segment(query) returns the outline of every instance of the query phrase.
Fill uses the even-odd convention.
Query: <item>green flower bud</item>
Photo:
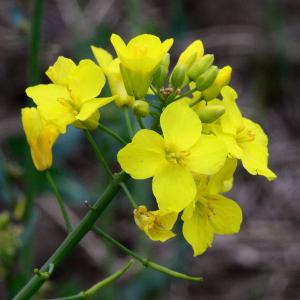
[[[168,75],[168,68],[166,66],[162,65],[160,65],[160,66],[154,75],[153,80],[153,84],[159,89],[163,87],[165,83],[167,75]]]
[[[195,52],[189,56],[184,62],[182,65],[186,68],[187,71],[191,66],[192,66],[195,61],[197,57],[197,52]]]
[[[206,89],[213,83],[217,76],[218,72],[218,67],[216,66],[211,66],[211,67],[198,77],[196,81],[196,87],[198,91],[202,91]]]
[[[210,54],[207,54],[197,60],[190,68],[187,74],[192,81],[196,81],[197,78],[209,68],[212,64],[214,60],[214,55]]]
[[[217,97],[224,86],[228,85],[231,79],[232,68],[230,66],[226,66],[219,70],[217,77],[211,86],[207,89],[203,91],[202,96],[206,101],[209,101]]]
[[[143,100],[136,100],[133,105],[132,108],[134,113],[137,117],[141,117],[142,118],[148,116],[150,112],[149,107],[149,103]]]
[[[203,123],[211,123],[215,121],[224,114],[225,110],[224,106],[220,105],[208,105],[204,107],[203,107],[197,111],[198,114],[200,118]]]
[[[172,73],[170,78],[170,82],[173,88],[181,88],[181,87],[186,80],[187,75],[186,74],[186,68],[182,65],[177,65],[174,69]]]
[[[161,62],[161,66],[162,65],[167,68],[169,68],[170,62],[170,55],[171,54],[167,53],[166,54],[163,58]]]

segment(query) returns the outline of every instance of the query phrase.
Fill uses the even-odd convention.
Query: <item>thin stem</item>
[[[182,98],[191,94],[196,91],[198,90],[195,88],[193,89],[189,90],[186,92],[180,95],[179,97],[175,98],[174,102],[175,101],[176,101]]]
[[[120,174],[115,175],[113,180],[108,186],[104,192],[99,198],[93,206],[93,209],[89,210],[89,211],[76,228],[71,232],[48,260],[40,269],[41,272],[46,272],[52,263],[55,270],[62,262],[72,251],[78,244],[81,240],[93,226],[95,222],[96,222],[120,189],[120,183],[129,179],[129,175],[123,172],[118,173]],[[26,300],[31,299],[34,294],[38,291],[41,286],[45,283],[46,279],[38,276],[39,275],[34,275],[32,278],[22,289],[14,298],[13,300]]]
[[[49,170],[46,170],[45,173],[46,177],[54,195],[57,203],[60,209],[64,219],[68,232],[69,234],[73,229],[68,213],[64,204],[64,202],[59,192],[51,174]]]
[[[191,106],[189,107],[192,107],[199,103],[200,102],[204,100],[204,99],[200,97],[200,98],[195,101],[189,105]]]
[[[126,141],[115,132],[109,128],[108,128],[100,123],[99,122],[99,126],[98,127],[109,135],[113,137],[113,138],[121,143],[121,144],[125,145],[129,142]]]
[[[145,129],[145,126],[141,118],[139,117],[136,118],[139,125],[141,129]]]
[[[107,173],[112,179],[114,176],[106,160],[100,150],[93,137],[90,132],[91,131],[85,130],[84,129],[85,134],[87,138],[87,139],[92,147],[99,161],[101,162]]]
[[[123,183],[120,183],[120,187],[121,186],[123,190],[130,202],[133,207],[133,208],[137,208],[138,206],[135,201],[133,197],[130,192],[125,183],[121,182]]]
[[[163,103],[165,100],[159,91],[158,91],[151,85],[150,84],[150,88],[157,97],[159,97],[159,98]]]
[[[31,50],[30,63],[31,69],[30,67],[31,72],[30,77],[30,84],[34,85],[38,83],[39,82],[40,72],[40,38],[41,26],[42,4],[43,0],[35,0],[34,3],[34,9],[32,18],[31,29]]]
[[[124,107],[124,112],[125,120],[128,131],[130,138],[134,137],[133,136],[133,129],[130,116],[129,113],[129,109],[128,107]]]
[[[86,135],[88,140],[94,151],[98,159],[104,166],[107,172],[112,179],[114,176],[109,167],[102,153],[95,140],[91,134],[88,130],[85,130]],[[133,207],[136,208],[137,206],[125,183],[121,182],[120,185],[124,191]]]
[[[97,226],[93,226],[93,230],[97,235],[102,237],[113,244],[126,253],[134,258],[141,263],[144,267],[148,267],[153,269],[157,271],[177,278],[189,280],[194,281],[203,281],[203,277],[195,277],[191,276],[181,273],[160,265],[142,257],[125,246],[116,240]]]
[[[87,290],[79,293],[75,295],[71,296],[53,299],[51,300],[68,300],[87,299],[96,295],[100,290],[109,284],[115,281],[119,278],[134,264],[134,260],[130,259],[125,266],[106,278],[97,283]]]

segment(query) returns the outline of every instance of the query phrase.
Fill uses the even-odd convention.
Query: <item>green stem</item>
[[[72,226],[68,213],[64,204],[64,202],[59,192],[51,174],[49,170],[46,170],[45,173],[46,177],[54,195],[55,195],[55,198],[63,216],[67,229],[67,230],[69,234],[72,230],[73,229]]]
[[[109,128],[108,128],[100,123],[98,127],[109,135],[111,136],[116,140],[120,142],[121,144],[125,145],[129,142],[126,141],[116,133],[112,130]]]
[[[86,135],[88,140],[94,151],[98,159],[104,166],[107,172],[112,179],[114,176],[109,167],[102,153],[95,140],[91,134],[88,130],[85,130]],[[120,185],[124,191],[133,207],[136,208],[137,206],[125,183],[121,182]]]
[[[42,0],[34,0],[34,9],[32,18],[31,29],[31,48],[30,65],[31,67],[30,84],[34,85],[38,83],[39,82],[40,72],[40,40],[41,24],[42,4]]]
[[[138,206],[135,201],[133,197],[130,192],[125,183],[121,182],[123,183],[120,183],[120,187],[121,186],[123,190],[130,202],[133,207],[133,208],[137,208]]]
[[[159,91],[158,91],[151,85],[150,84],[150,88],[153,92],[160,100],[162,102],[166,101],[165,100]]]
[[[124,108],[124,112],[125,120],[128,131],[130,138],[134,137],[133,136],[133,129],[130,116],[129,113],[129,109],[126,105]]]
[[[115,196],[120,190],[120,183],[129,179],[129,177],[125,172],[121,172],[116,175],[112,181],[108,186],[100,198],[96,202],[91,209],[82,220],[79,224],[66,238],[63,242],[56,250],[54,253],[42,267],[40,270],[42,272],[49,270],[49,267],[52,263],[55,270],[62,262],[71,252],[77,245],[84,236],[90,231],[94,224]],[[35,274],[32,278],[14,298],[13,300],[28,300],[38,291],[41,286],[45,283],[46,279],[42,278]]]
[[[115,281],[119,278],[134,264],[134,260],[130,259],[128,262],[125,266],[108,277],[94,285],[92,287],[85,291],[83,291],[75,295],[71,296],[53,299],[51,300],[68,300],[87,299],[96,295],[102,288]]]
[[[176,101],[191,94],[196,91],[198,90],[195,88],[190,90],[189,90],[186,92],[180,95],[179,97],[175,98],[174,102],[175,101]]]
[[[194,281],[203,281],[203,277],[195,277],[191,276],[181,273],[160,265],[151,261],[147,259],[143,258],[116,240],[97,226],[93,226],[93,230],[96,234],[110,242],[126,253],[134,258],[141,263],[144,267],[148,267],[162,273],[181,279],[189,280]]]
[[[145,126],[141,118],[139,117],[136,118],[139,125],[141,129],[145,129]]]
[[[98,159],[103,165],[108,175],[112,178],[114,177],[114,176],[108,164],[100,150],[93,137],[90,132],[91,131],[85,130],[84,131],[86,136]]]

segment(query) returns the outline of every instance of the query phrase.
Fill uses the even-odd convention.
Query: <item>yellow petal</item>
[[[206,194],[209,195],[214,195],[220,193],[227,192],[231,189],[233,182],[233,175],[236,169],[237,165],[237,160],[233,158],[227,158],[225,163],[218,173],[210,177],[210,179],[206,189]]]
[[[201,133],[202,127],[200,119],[197,115],[188,105],[181,101],[178,101],[168,105],[161,115],[160,122],[164,137],[166,147],[172,150],[185,150],[192,146],[199,140]]]
[[[187,160],[187,167],[194,172],[202,174],[209,175],[213,174],[219,171],[224,164],[228,153],[227,149],[224,143],[217,137],[210,135],[202,135],[198,142],[189,150],[191,154],[190,155]]]
[[[193,201],[196,194],[196,186],[192,174],[187,170],[183,167],[177,164],[165,163],[154,175],[152,184],[153,192],[157,200],[158,205],[161,210],[168,210],[178,212],[182,210],[190,204]]]
[[[210,221],[214,229],[215,233],[220,234],[231,234],[239,232],[242,221],[242,211],[239,205],[234,201],[221,195],[215,195],[214,197],[209,199],[209,204],[213,211],[212,215],[210,217]]]
[[[156,171],[161,165],[165,160],[165,155],[164,151],[163,138],[159,134],[155,132],[150,130],[145,129],[137,132],[132,141],[118,152],[117,159],[121,166],[124,171],[131,175],[132,178],[139,179],[145,179],[153,176]]]
[[[212,244],[214,236],[213,229],[208,219],[205,208],[198,202],[196,204],[192,204],[187,208],[185,210],[182,216],[183,224],[182,228],[184,237],[188,243],[192,246],[194,252],[194,256],[200,255],[204,253],[207,249]]]
[[[228,86],[225,86],[221,91],[221,93],[223,97],[223,101],[225,108],[225,113],[221,116],[220,120],[223,132],[226,133],[235,135],[237,131],[240,127],[242,123],[242,116],[240,111],[236,103],[237,95],[237,94],[234,89]]]
[[[55,62],[53,66],[50,66],[46,72],[46,74],[51,81],[56,84],[66,86],[67,88],[69,81],[69,77],[72,72],[76,67],[76,64],[70,59],[66,58],[62,56],[59,56],[56,62]]]
[[[240,141],[239,145],[243,149],[243,153],[241,159],[244,167],[250,174],[254,175],[258,174],[264,176],[269,180],[273,180],[277,178],[276,174],[271,171],[268,167],[268,139],[262,128],[257,124],[243,117],[243,125],[244,123],[246,133],[250,132],[253,137],[253,140],[247,140]]]
[[[175,39],[171,38],[166,40],[162,43],[162,46],[165,54],[169,51],[173,44],[174,40]]]
[[[97,98],[86,101],[81,107],[79,114],[75,118],[81,121],[84,121],[88,119],[90,117],[100,108],[112,102],[117,97],[113,96],[112,97],[102,98]]]
[[[80,104],[87,100],[93,99],[99,95],[105,83],[105,78],[102,69],[98,66],[92,61],[88,59],[85,59],[80,61],[79,65],[73,71],[71,75],[70,74],[69,88],[71,92],[72,97]]]
[[[22,111],[22,121],[26,137],[28,142],[30,146],[32,158],[35,166],[37,170],[42,171],[48,169],[52,164],[52,147],[56,140],[59,134],[59,132],[57,128],[51,124],[49,124],[43,120],[36,108],[23,108]]]
[[[70,99],[70,96],[68,90],[64,87],[60,85],[54,84],[40,84],[35,86],[29,87],[26,89],[26,93],[28,97],[32,98],[36,105],[42,105],[49,102],[52,103],[58,99],[59,98],[66,99]]]
[[[109,68],[109,65],[112,63],[113,59],[112,55],[109,52],[102,48],[94,47],[96,46],[91,46],[92,51],[98,63],[103,69],[105,73],[107,72],[107,68]]]
[[[27,88],[26,91],[27,95],[34,100],[34,101],[38,106],[38,110],[41,114],[44,119],[56,125],[59,129],[61,133],[66,133],[66,126],[70,124],[75,121],[75,116],[77,113],[74,108],[67,103],[71,102],[70,95],[65,87],[54,84],[42,85],[43,84]]]
[[[195,53],[196,53],[196,55],[195,59],[203,56],[204,52],[204,49],[203,44],[201,40],[196,40],[187,47],[181,54],[179,58],[178,63],[182,64],[183,63],[192,55]]]
[[[110,39],[113,46],[118,56],[124,56],[126,51],[126,45],[123,40],[120,36],[116,34],[112,34]]]

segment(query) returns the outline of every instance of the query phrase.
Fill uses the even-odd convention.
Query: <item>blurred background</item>
[[[77,61],[82,58],[92,58],[90,44],[112,49],[109,40],[112,31],[128,39],[139,33],[154,33],[162,38],[175,37],[175,43],[171,50],[173,65],[182,50],[194,39],[202,39],[207,53],[215,54],[217,66],[229,65],[233,67],[232,85],[239,93],[239,103],[244,115],[260,123],[270,137],[270,167],[278,174],[278,180],[270,183],[262,177],[252,177],[240,168],[235,177],[235,186],[229,195],[243,207],[244,219],[240,233],[233,236],[217,236],[213,245],[204,255],[194,258],[190,247],[184,242],[179,228],[177,237],[164,244],[150,242],[134,225],[130,204],[121,192],[98,223],[119,240],[144,256],[183,272],[204,277],[205,281],[199,284],[177,280],[140,267],[104,290],[94,299],[153,300],[230,300],[235,299],[256,300],[289,300],[300,299],[300,204],[299,200],[300,186],[300,107],[299,103],[300,81],[300,2],[296,0],[255,0],[249,1],[233,0],[171,1],[106,0],[66,1],[62,0],[42,1],[42,14],[40,52],[37,46],[40,41],[31,42],[31,25],[33,21],[33,1],[0,0],[0,212],[9,211],[11,216],[10,225],[2,226],[5,216],[0,217],[0,299],[10,299],[31,277],[33,268],[42,265],[66,236],[64,224],[44,176],[34,170],[21,126],[20,109],[28,104],[24,91],[28,85],[48,81],[43,73],[56,59],[58,55],[64,55]],[[87,211],[84,201],[93,202],[105,187],[107,178],[80,131],[70,127],[66,136],[61,136],[54,149],[54,165],[52,173],[76,223]],[[54,298],[73,294],[89,287],[115,270],[127,259],[125,255],[90,232],[34,299]],[[122,114],[112,105],[103,110],[102,122],[125,136]],[[95,136],[115,172],[119,169],[114,157],[120,146],[99,131]],[[139,203],[153,203],[149,186],[143,182],[130,182],[130,187]],[[31,60],[36,53],[41,59],[37,65]]]

